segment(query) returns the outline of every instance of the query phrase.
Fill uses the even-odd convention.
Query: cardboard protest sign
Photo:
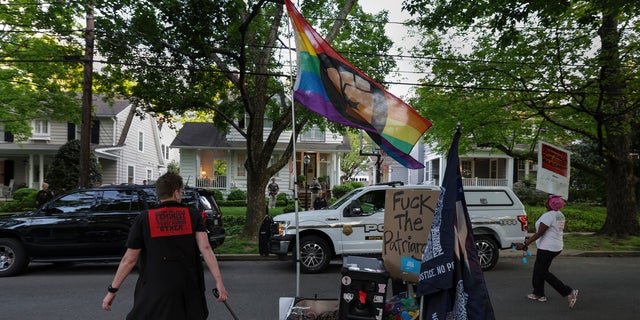
[[[412,190],[391,188],[386,191],[382,258],[384,262],[384,266],[392,278],[399,279],[412,283],[418,283],[418,275],[420,271],[420,264],[432,223],[435,210],[440,192],[439,190],[418,189]]]

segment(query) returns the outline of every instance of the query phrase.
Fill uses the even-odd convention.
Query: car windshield
[[[336,209],[342,205],[344,203],[350,200],[352,200],[351,199],[355,193],[359,192],[363,189],[362,188],[358,188],[349,192],[339,199],[334,203],[329,206],[328,205],[328,209]]]

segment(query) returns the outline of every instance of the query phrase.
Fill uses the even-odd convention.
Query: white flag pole
[[[292,151],[294,191],[295,215],[296,241],[295,245],[296,277],[296,297],[300,297],[300,251],[299,222],[299,206],[298,187],[297,174],[296,137],[295,107],[294,92],[294,69],[292,60],[291,45],[291,20],[289,19],[287,24],[288,34],[289,34],[288,39],[290,71],[291,87],[291,103],[292,125],[292,142],[293,146]]]

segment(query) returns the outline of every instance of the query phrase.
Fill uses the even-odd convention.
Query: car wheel
[[[14,276],[25,271],[28,263],[28,260],[23,245],[15,239],[3,238],[0,241],[0,277]]]
[[[498,261],[499,253],[498,247],[495,241],[491,237],[487,236],[476,236],[475,239],[475,243],[478,254],[480,265],[483,271],[488,271],[495,267]]]
[[[326,241],[316,236],[308,236],[301,239],[300,244],[301,247],[300,254],[301,271],[304,273],[318,273],[323,271],[329,264],[331,260],[331,252],[329,246]]]

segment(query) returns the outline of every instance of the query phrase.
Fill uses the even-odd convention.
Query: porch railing
[[[462,181],[463,182],[463,186],[482,186],[486,187],[499,186],[508,186],[508,180],[506,179],[501,179],[479,178],[463,178]]]
[[[216,176],[212,178],[197,178],[196,181],[196,187],[203,188],[221,189],[222,190],[227,189],[227,177],[225,176]]]

